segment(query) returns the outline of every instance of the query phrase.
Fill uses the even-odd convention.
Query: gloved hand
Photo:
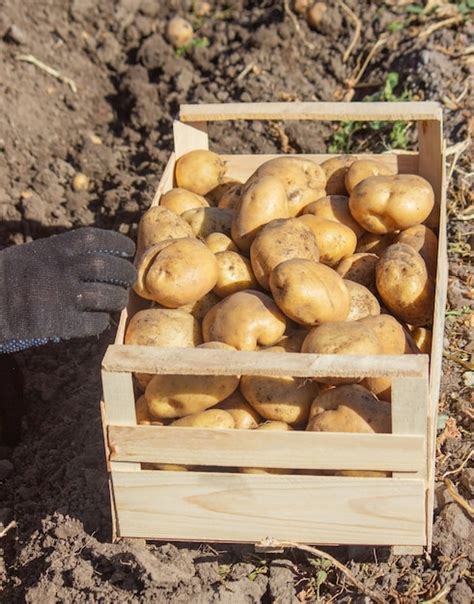
[[[120,311],[127,304],[127,290],[135,281],[135,270],[130,260],[133,256],[135,247],[132,241],[123,235],[114,232],[91,228],[83,228],[71,232],[8,248],[0,252],[0,352],[14,352],[51,341],[100,334],[109,324],[109,312]]]

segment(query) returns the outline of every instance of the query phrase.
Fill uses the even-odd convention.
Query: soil
[[[456,21],[425,35],[433,24],[459,14],[455,4],[442,3],[434,13],[418,15],[409,10],[406,2],[345,2],[361,20],[361,35],[347,63],[342,58],[354,34],[354,24],[339,2],[332,4],[317,30],[310,30],[301,16],[294,22],[278,0],[211,2],[210,15],[198,18],[191,2],[144,0],[105,0],[30,1],[0,0],[0,246],[12,245],[84,225],[95,225],[133,235],[141,212],[148,207],[172,147],[172,123],[180,103],[289,100],[339,100],[348,94],[356,101],[381,90],[388,72],[400,75],[399,95],[405,87],[413,98],[436,100],[444,105],[447,146],[462,144],[472,132],[472,53],[472,20]],[[339,572],[303,554],[256,555],[251,547],[181,544],[110,543],[111,523],[99,408],[101,356],[113,338],[114,326],[99,338],[50,345],[16,355],[25,377],[28,409],[23,422],[23,438],[17,447],[0,446],[0,602],[177,602],[216,603],[367,602]],[[469,151],[466,145],[456,159],[449,186],[449,294],[440,414],[434,544],[431,555],[395,557],[386,550],[339,548],[332,551],[364,584],[389,602],[449,601],[458,604],[472,602],[471,573],[473,533],[469,515],[447,489],[443,477],[446,472],[463,500],[474,504],[473,469],[467,456],[472,445],[473,327],[472,220]],[[324,152],[336,126],[307,122],[277,124],[245,123],[212,125],[213,149],[230,152]],[[191,19],[202,42],[179,57],[163,36],[167,18],[176,12]],[[388,38],[375,54],[353,92],[349,83],[372,47],[388,31]],[[71,86],[21,58],[30,54],[74,81]],[[71,180],[79,171],[91,179],[88,189],[75,191]]]

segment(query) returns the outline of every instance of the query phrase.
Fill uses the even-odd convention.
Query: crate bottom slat
[[[142,471],[138,472],[112,472],[117,516],[118,536],[165,540],[257,543],[267,538],[318,544],[343,544],[420,546],[426,544],[424,492],[424,481],[420,479],[337,478],[333,477],[228,474],[195,472]]]

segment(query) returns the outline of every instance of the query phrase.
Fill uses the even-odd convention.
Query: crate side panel
[[[135,461],[155,463],[172,463],[189,465],[228,466],[320,469],[371,470],[416,472],[424,463],[424,436],[402,436],[387,434],[358,434],[302,432],[266,432],[247,430],[214,430],[151,426],[109,426],[109,441],[112,452],[111,459],[115,461]]]
[[[114,490],[117,507],[120,536],[175,540],[259,542],[268,537],[275,539],[324,544],[423,545],[425,541],[423,481],[414,479],[336,478],[323,477],[217,474],[212,473],[143,471],[139,473],[125,472],[113,473]]]

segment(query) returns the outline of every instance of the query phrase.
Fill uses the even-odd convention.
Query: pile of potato
[[[202,150],[187,153],[177,161],[175,175],[176,187],[163,195],[159,205],[147,210],[139,224],[136,291],[150,306],[137,312],[129,322],[124,343],[168,347],[190,347],[247,351],[361,355],[429,353],[438,237],[425,223],[433,224],[434,195],[431,185],[419,175],[399,174],[381,157],[373,160],[357,160],[351,156],[332,158],[319,165],[310,160],[286,155],[261,164],[244,184],[226,178],[226,164],[217,154]],[[163,375],[136,374],[136,382],[143,394],[137,401],[137,423],[190,427],[353,432],[391,432],[390,379],[372,378],[358,381],[331,377],[315,380],[290,377]],[[245,468],[245,472],[282,472],[278,470]]]

